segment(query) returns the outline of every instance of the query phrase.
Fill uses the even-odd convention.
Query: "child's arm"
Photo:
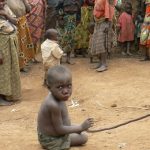
[[[93,124],[93,119],[91,118],[87,119],[80,125],[74,125],[66,126],[63,124],[62,117],[60,109],[56,106],[52,107],[54,108],[51,107],[51,111],[52,123],[54,127],[57,134],[59,135],[63,135],[73,133],[79,133],[86,130],[92,126]]]

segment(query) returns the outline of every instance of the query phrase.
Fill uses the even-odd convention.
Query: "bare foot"
[[[128,57],[129,56],[132,56],[133,54],[129,52],[127,52]]]
[[[97,69],[95,70],[98,72],[102,72],[107,70],[107,67],[103,65]]]
[[[91,69],[97,69],[101,67],[101,64],[99,63],[96,65],[91,67]]]
[[[6,100],[0,97],[0,106],[9,106],[15,104],[12,102],[6,101]]]

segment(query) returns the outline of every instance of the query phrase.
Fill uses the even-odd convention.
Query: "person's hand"
[[[93,118],[89,118],[85,120],[81,125],[83,131],[88,129],[88,128],[92,127],[94,123],[94,119]]]
[[[3,58],[1,52],[0,54],[0,65],[4,64],[3,63]]]
[[[30,12],[32,8],[30,4],[27,3],[25,6],[26,8],[26,12],[29,13]]]

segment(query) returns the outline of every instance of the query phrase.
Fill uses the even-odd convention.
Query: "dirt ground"
[[[100,128],[107,127],[121,123],[131,119],[139,117],[146,114],[150,114],[150,62],[140,62],[138,58],[113,58],[108,62],[109,70],[103,73],[98,73],[94,70],[90,69],[90,65],[88,58],[77,58],[73,60],[77,63],[76,64],[68,67],[72,70],[73,78],[73,93],[71,99],[78,102],[80,106],[74,107],[70,107],[71,101],[67,102],[68,107],[71,119],[73,123],[79,123],[88,117],[93,117],[95,121],[95,124],[93,128]],[[31,65],[31,71],[27,74],[21,74],[22,86],[22,97],[21,102],[9,107],[0,107],[0,150],[42,150],[37,140],[36,127],[37,114],[41,103],[48,92],[47,89],[42,86],[43,78],[43,74],[42,63],[37,65]],[[150,117],[109,131],[94,133],[88,133],[89,139],[88,143],[82,147],[72,148],[72,150],[144,150],[150,150]],[[115,103],[117,107],[112,107]]]

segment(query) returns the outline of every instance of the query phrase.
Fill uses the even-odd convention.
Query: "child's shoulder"
[[[48,95],[45,99],[43,103],[44,103],[45,107],[49,108],[50,109],[54,109],[58,107],[58,103],[54,97],[50,94],[48,94]]]

